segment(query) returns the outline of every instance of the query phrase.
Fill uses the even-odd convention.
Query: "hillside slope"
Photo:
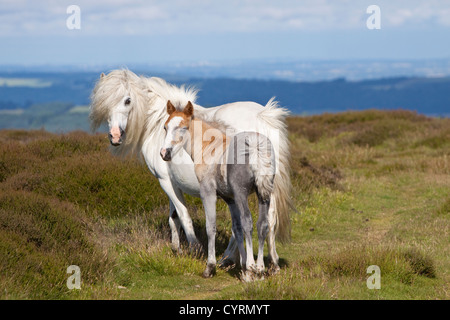
[[[254,283],[240,283],[238,269],[219,270],[214,278],[204,280],[201,276],[206,258],[192,256],[187,253],[176,255],[170,249],[170,233],[167,220],[169,206],[167,197],[144,165],[133,159],[119,160],[109,154],[106,134],[92,135],[82,132],[53,134],[43,131],[1,130],[0,135],[0,299],[273,299],[449,299],[450,267],[450,120],[430,118],[406,111],[387,111],[370,110],[303,117],[288,118],[292,160],[293,199],[299,214],[292,214],[292,243],[278,246],[282,269],[279,274]],[[223,254],[231,232],[231,221],[225,205],[221,200],[218,204],[217,255]],[[205,225],[201,200],[187,196],[186,200],[198,237],[206,245]],[[367,269],[371,265],[379,265],[382,274],[380,290],[371,290],[366,287]],[[78,265],[81,271],[81,290],[69,290],[66,285],[68,265]],[[252,212],[257,212],[257,203],[252,195],[250,203]]]

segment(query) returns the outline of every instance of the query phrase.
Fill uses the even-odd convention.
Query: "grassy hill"
[[[172,253],[170,247],[170,232],[167,220],[169,206],[167,197],[144,165],[133,159],[119,160],[109,155],[107,138],[105,134],[93,135],[78,131],[58,135],[44,131],[0,130],[0,299],[304,299],[450,299],[450,119],[429,118],[412,112],[367,110],[305,117],[293,117],[288,119],[292,159],[293,199],[300,214],[292,213],[292,242],[278,246],[282,269],[279,274],[253,283],[242,283],[237,277],[238,269],[218,270],[216,277],[207,280],[201,277],[206,258]],[[231,230],[231,221],[223,202],[218,202],[218,256],[224,252]],[[200,200],[187,196],[187,203],[199,238],[206,245],[204,216]],[[372,264],[381,268],[381,290],[371,290],[366,287],[367,269]],[[65,284],[69,276],[66,272],[69,265],[78,265],[81,271],[81,290],[69,290]],[[257,205],[253,196],[250,209],[255,212]]]
[[[44,129],[49,132],[62,133],[78,130],[89,131],[89,121],[88,117],[89,111],[89,106],[83,105],[73,105],[72,103],[58,102],[53,102],[49,103],[34,104],[24,109],[12,109],[0,110],[0,129],[24,129],[29,130]]]

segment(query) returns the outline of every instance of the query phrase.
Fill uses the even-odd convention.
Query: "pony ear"
[[[104,76],[106,75],[102,72],[100,76],[100,78],[106,77]]]
[[[186,116],[191,117],[193,114],[193,106],[191,102],[189,101],[185,107],[183,111]]]
[[[173,105],[169,99],[167,102],[167,112],[170,116],[174,111],[175,113],[176,109]]]

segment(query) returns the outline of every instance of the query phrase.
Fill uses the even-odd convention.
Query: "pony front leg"
[[[240,264],[244,270],[246,264],[247,258],[247,253],[245,249],[244,242],[244,236],[241,219],[241,213],[239,209],[234,200],[228,200],[227,202],[229,206],[230,211],[232,220],[232,230],[235,244],[238,249],[238,252],[240,256]]]
[[[205,270],[203,273],[203,277],[207,278],[213,276],[215,272],[216,264],[215,242],[216,230],[216,205],[217,197],[215,189],[201,184],[200,189],[200,193],[204,208],[205,212],[206,222],[206,228],[208,240],[208,252],[207,265]]]
[[[180,244],[180,236],[181,226],[179,218],[176,210],[174,205],[170,199],[170,203],[169,222],[170,229],[171,227],[171,232],[172,250],[178,253],[182,253],[182,250]]]
[[[159,179],[159,183],[168,196],[176,211],[179,221],[177,222],[172,216],[169,218],[169,224],[172,230],[172,244],[179,247],[179,234],[177,228],[177,223],[181,224],[186,235],[187,240],[191,249],[197,251],[202,247],[201,246],[195,234],[192,222],[187,209],[184,202],[184,198],[182,192],[178,188],[174,188],[170,179]],[[176,242],[178,237],[178,245]],[[169,212],[172,215],[173,211]],[[173,238],[175,234],[175,238]]]
[[[219,265],[224,268],[240,263],[240,253],[234,230],[232,229],[232,234],[230,238],[229,243],[222,257],[219,262]],[[240,215],[235,203],[233,199],[227,199],[226,201],[228,205],[232,218],[235,216],[238,220]],[[233,215],[233,210],[235,212]],[[242,229],[241,232],[242,234]]]
[[[222,257],[219,262],[220,267],[225,268],[229,266],[236,265],[240,263],[240,254],[234,231],[232,229],[232,234],[230,238],[229,243]]]

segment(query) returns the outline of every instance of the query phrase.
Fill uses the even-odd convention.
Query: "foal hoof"
[[[256,279],[255,274],[255,273],[249,270],[246,270],[241,272],[241,281],[246,282],[252,282]]]
[[[213,264],[208,264],[202,275],[205,278],[212,278],[215,273],[216,266]]]

